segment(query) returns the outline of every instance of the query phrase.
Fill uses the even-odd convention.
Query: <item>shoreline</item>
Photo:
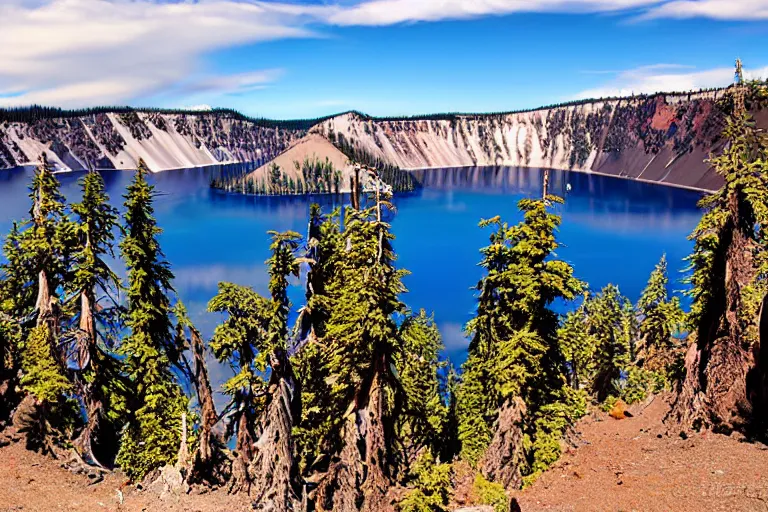
[[[494,165],[460,165],[456,166],[434,167],[424,167],[402,168],[402,170],[410,172],[417,171],[426,171],[442,169],[457,169],[478,168],[501,167],[527,169],[552,170],[564,172],[577,172],[581,174],[590,174],[604,177],[608,177],[644,183],[670,187],[705,193],[713,193],[715,190],[673,183],[637,178],[590,170],[576,169],[564,169],[537,167]]]
[[[566,172],[577,172],[581,174],[590,174],[600,176],[620,179],[648,184],[670,187],[709,194],[715,192],[715,190],[679,184],[675,183],[658,181],[619,175],[590,170],[576,169],[564,169],[520,166],[490,165],[455,165],[457,166],[400,168],[404,171],[410,172],[419,171],[426,171],[444,169],[493,168],[491,167],[509,168],[532,169],[544,170],[545,169]],[[150,172],[155,174],[193,169],[201,169],[218,166],[255,164],[255,162],[248,162],[228,161],[219,163],[209,164],[195,165],[187,167],[162,169]],[[95,171],[107,171],[132,172],[136,169],[126,168],[96,168]],[[0,168],[0,172],[9,171],[15,169],[30,168],[34,168],[37,164],[26,164],[11,168]],[[80,173],[89,172],[86,170],[71,170],[66,170],[56,171],[56,174]]]

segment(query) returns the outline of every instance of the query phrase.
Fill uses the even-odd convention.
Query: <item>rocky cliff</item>
[[[308,133],[326,138],[345,153],[378,165],[391,165],[405,169],[472,166],[509,166],[565,169],[606,174],[707,190],[719,187],[722,180],[705,164],[706,157],[722,149],[721,133],[730,101],[730,88],[687,94],[670,94],[603,100],[592,100],[522,112],[477,115],[459,114],[397,119],[375,118],[352,112],[314,122],[276,122],[252,120],[228,111],[202,113],[122,110],[90,112],[83,115],[47,115],[29,122],[0,121],[0,168],[35,163],[42,151],[47,151],[52,162],[61,169],[107,168],[132,169],[142,157],[153,171],[231,162],[253,162],[263,165],[291,148]],[[768,127],[768,109],[761,109],[760,101],[747,101],[759,125]],[[320,159],[333,155],[317,154]]]
[[[46,151],[51,162],[60,170],[81,170],[89,167],[113,169],[135,169],[139,158],[143,158],[151,170],[156,171],[233,162],[266,162],[280,154],[292,143],[306,134],[306,130],[299,128],[285,128],[276,123],[261,123],[228,113],[217,112],[176,114],[127,110],[121,113],[105,112],[76,116],[42,118],[31,122],[3,122],[0,126],[0,169],[36,163],[41,153]]]
[[[523,112],[481,115],[454,115],[401,119],[378,119],[351,112],[327,120],[310,129],[341,145],[350,146],[369,153],[374,157],[405,169],[470,166],[510,166],[565,169],[601,173],[675,185],[714,190],[722,181],[704,161],[711,152],[717,152],[722,148],[721,133],[726,117],[722,106],[728,103],[729,90],[715,90],[694,94],[656,95],[652,96],[584,102]],[[768,127],[768,112],[758,110],[757,102],[753,102],[753,112],[759,124]]]

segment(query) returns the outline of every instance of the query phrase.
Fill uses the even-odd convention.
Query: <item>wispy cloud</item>
[[[203,58],[216,50],[278,39],[315,37],[328,26],[373,26],[505,15],[523,12],[596,13],[624,13],[631,16],[660,18],[702,17],[751,20],[768,18],[768,2],[764,0],[360,0],[327,0],[322,3],[308,4],[287,1],[233,0],[0,0],[0,105],[53,104],[67,107],[123,103],[168,92],[190,96],[177,98],[181,102],[209,102],[222,96],[252,92],[280,79],[280,70],[261,70],[257,62],[249,72],[230,75],[206,76]],[[679,84],[679,79],[663,79]]]
[[[277,78],[280,72],[273,70],[258,70],[247,73],[194,79],[201,69],[201,57],[211,51],[243,44],[279,39],[312,36],[313,32],[305,27],[308,14],[292,14],[270,4],[227,1],[210,1],[174,3],[159,3],[148,0],[53,0],[43,3],[16,2],[0,4],[0,96],[0,104],[18,104],[40,103],[74,106],[126,102],[136,97],[174,88],[227,94],[247,91]]]
[[[661,4],[648,11],[642,18],[691,18],[698,17],[725,20],[768,20],[768,1],[764,0],[679,0]]]
[[[717,68],[705,70],[694,70],[689,66],[669,64],[656,64],[623,71],[615,73],[615,77],[601,86],[581,91],[571,99],[610,97],[615,96],[627,96],[633,94],[649,94],[659,92],[686,91],[725,86],[733,82],[734,77],[733,68]],[[768,67],[758,69],[745,70],[745,78],[765,78],[768,74]]]
[[[462,19],[527,12],[550,12],[593,13],[622,11],[657,5],[663,0],[418,0],[372,0],[339,10],[328,17],[329,22],[342,25],[388,25],[397,23],[423,21],[434,21],[450,19]]]

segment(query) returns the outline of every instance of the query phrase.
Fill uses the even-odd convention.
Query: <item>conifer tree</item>
[[[219,294],[209,302],[209,310],[228,313],[228,319],[216,329],[211,345],[217,358],[223,361],[230,361],[239,372],[225,384],[225,389],[232,397],[233,414],[231,428],[237,435],[236,445],[237,457],[233,466],[232,489],[250,492],[257,506],[270,505],[282,510],[293,509],[300,499],[301,491],[296,484],[298,466],[294,460],[294,449],[291,431],[294,419],[300,416],[298,398],[300,394],[287,354],[288,320],[290,305],[287,293],[290,275],[298,276],[301,260],[295,256],[301,236],[291,231],[284,233],[272,232],[271,256],[267,263],[269,267],[271,300],[267,300],[249,289],[225,283],[220,284]]]
[[[693,302],[690,317],[690,325],[697,337],[686,355],[686,376],[670,417],[685,427],[711,427],[727,431],[734,429],[765,431],[768,420],[768,379],[766,372],[766,343],[762,335],[766,312],[765,300],[768,289],[766,285],[768,222],[768,137],[745,112],[737,112],[729,120],[723,135],[728,143],[721,155],[711,159],[712,166],[725,182],[721,189],[701,200],[699,205],[704,211],[702,219],[690,237],[694,242],[694,250],[689,259],[692,273],[690,279]]]
[[[232,411],[227,433],[235,436],[235,459],[232,472],[233,480],[230,484],[230,491],[249,491],[251,479],[247,469],[253,457],[253,446],[257,436],[255,430],[258,416],[264,405],[265,383],[262,376],[267,371],[268,359],[267,341],[270,322],[270,302],[251,289],[229,283],[220,283],[217,294],[208,304],[208,311],[224,313],[228,316],[225,321],[216,327],[210,346],[216,358],[220,361],[230,363],[236,374],[223,385],[224,392],[231,397],[225,412]]]
[[[591,391],[597,397],[598,401],[604,401],[609,395],[618,393],[617,385],[622,376],[622,372],[626,371],[632,361],[631,345],[633,336],[632,320],[626,316],[633,316],[634,312],[630,302],[622,296],[617,286],[610,284],[588,301],[587,308],[589,319],[589,332],[594,338],[595,351],[594,356],[595,373],[591,380]]]
[[[76,443],[87,460],[98,462],[92,447],[93,436],[99,434],[103,453],[110,459],[115,456],[118,430],[116,410],[124,409],[124,403],[112,408],[110,403],[124,394],[124,383],[119,364],[109,348],[115,345],[114,331],[118,326],[120,310],[115,294],[119,292],[120,286],[119,279],[104,258],[113,257],[114,232],[118,217],[116,209],[110,206],[101,174],[90,172],[80,181],[83,193],[81,202],[72,205],[72,210],[75,215],[75,230],[76,243],[72,256],[72,267],[69,281],[66,286],[68,293],[76,301],[77,326],[74,330],[76,345],[73,350],[78,370],[77,384],[84,403],[87,422]]]
[[[5,390],[0,396],[0,420],[7,419],[20,398],[16,391],[18,386],[18,374],[21,367],[21,358],[20,345],[22,341],[22,325],[33,308],[34,300],[34,289],[27,286],[34,278],[29,260],[26,259],[20,249],[21,235],[18,225],[15,221],[3,244],[3,254],[5,261],[0,267],[0,388]]]
[[[299,429],[305,447],[321,447],[313,455],[305,456],[310,470],[325,473],[315,495],[315,505],[319,510],[346,509],[379,510],[393,478],[393,465],[395,460],[394,425],[402,407],[392,401],[398,383],[393,355],[402,349],[393,315],[405,309],[398,296],[404,290],[401,280],[405,272],[395,267],[389,227],[376,211],[376,207],[361,211],[348,208],[346,229],[341,232],[333,254],[334,264],[325,268],[330,271],[325,286],[324,296],[314,295],[310,304],[321,305],[328,313],[322,339],[303,348],[299,359],[304,358],[306,349],[314,351],[314,360],[325,361],[315,372],[302,374],[302,381],[323,378],[328,387],[316,387],[310,400],[305,403],[305,409],[314,412],[308,418],[306,414]],[[302,364],[302,373],[308,368]]]
[[[512,227],[497,217],[480,223],[481,227],[494,227],[489,246],[482,249],[483,259],[481,265],[487,272],[477,286],[479,295],[476,315],[467,326],[471,341],[458,396],[459,437],[462,444],[462,457],[474,464],[479,463],[487,475],[509,487],[518,487],[522,482],[522,474],[530,472],[530,463],[536,459],[535,444],[524,439],[535,438],[537,429],[536,421],[546,405],[558,402],[564,386],[564,360],[557,342],[558,317],[549,307],[557,299],[572,300],[584,287],[567,263],[549,257],[558,246],[554,233],[560,223],[560,217],[547,211],[547,204],[542,200],[523,199],[518,204],[524,215],[523,221]],[[550,195],[548,202],[562,202],[559,198]],[[482,458],[488,448],[488,457]]]
[[[640,364],[645,370],[667,372],[673,363],[675,349],[677,344],[673,336],[681,330],[685,315],[680,306],[679,298],[675,297],[670,298],[668,294],[668,281],[666,256],[662,256],[652,273],[637,305],[638,312],[641,319],[638,330],[638,336],[639,342],[636,356]]]
[[[182,416],[187,410],[187,400],[171,369],[180,359],[181,347],[172,327],[170,300],[172,273],[159,244],[158,237],[161,232],[154,217],[153,200],[154,188],[146,180],[147,169],[141,160],[132,182],[127,189],[122,240],[119,246],[128,271],[126,324],[131,333],[123,339],[119,350],[126,372],[131,381],[128,424],[123,433],[117,462],[132,479],[139,479],[153,469],[175,461],[180,445]]]
[[[404,413],[400,419],[399,436],[404,444],[406,462],[410,464],[425,447],[436,456],[444,453],[447,408],[440,386],[440,372],[447,364],[438,359],[443,348],[441,336],[433,317],[428,316],[423,309],[418,314],[409,314],[401,325],[399,336],[402,341],[402,349],[394,355],[395,365],[399,375],[400,387],[403,393]]]
[[[567,374],[571,385],[574,389],[584,389],[590,385],[595,373],[595,361],[596,341],[589,328],[589,318],[587,310],[589,295],[585,294],[584,300],[577,310],[567,313],[558,332],[558,337],[562,353],[568,364],[568,370]]]
[[[60,186],[44,153],[34,175],[29,196],[31,200],[30,218],[23,232],[13,233],[5,251],[19,267],[11,270],[8,285],[16,292],[7,304],[8,309],[20,316],[19,321],[35,319],[35,327],[20,339],[22,377],[20,382],[22,389],[35,399],[34,405],[25,408],[30,419],[28,442],[38,444],[47,450],[51,449],[50,437],[53,433],[52,424],[70,421],[53,416],[69,415],[72,411],[63,406],[66,401],[64,394],[72,389],[67,373],[66,351],[61,349],[59,337],[61,322],[61,300],[56,294],[66,275],[72,243],[72,225],[66,217],[65,201],[60,192]]]

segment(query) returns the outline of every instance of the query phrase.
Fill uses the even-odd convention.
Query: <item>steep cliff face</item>
[[[382,160],[406,169],[496,165],[564,169],[602,173],[670,184],[707,189],[719,188],[721,180],[704,161],[710,153],[721,150],[720,134],[725,122],[725,115],[717,103],[726,92],[721,90],[687,95],[667,95],[588,102],[519,113],[504,114],[444,116],[440,119],[411,119],[393,120],[368,118],[355,113],[349,113],[326,120],[311,129],[340,145],[346,145],[361,149]],[[756,112],[757,123],[768,126],[766,112]]]
[[[151,170],[156,171],[231,162],[265,162],[280,154],[292,143],[304,135],[307,131],[266,126],[220,113],[194,114],[171,114],[132,111],[127,113],[99,113],[80,117],[43,119],[29,123],[0,123],[0,169],[36,162],[43,151],[47,152],[50,161],[60,169],[80,170],[89,168],[135,169],[139,158],[143,158]]]
[[[204,113],[167,113],[126,110],[88,114],[79,117],[47,118],[28,123],[0,122],[0,168],[35,163],[43,151],[48,152],[49,160],[62,169],[108,168],[133,169],[142,157],[153,171],[232,162],[253,162],[263,166],[297,144],[307,133],[328,139],[345,153],[377,166],[390,165],[406,169],[472,166],[508,166],[563,169],[593,172],[710,190],[718,188],[723,183],[704,160],[723,149],[720,134],[727,118],[722,107],[730,98],[729,88],[698,93],[672,94],[584,102],[517,113],[474,115],[449,115],[402,119],[378,119],[351,112],[317,122],[270,123],[248,120],[227,111]],[[768,109],[760,109],[759,101],[749,101],[758,126],[768,127]],[[316,155],[322,161],[338,152],[331,148]]]

